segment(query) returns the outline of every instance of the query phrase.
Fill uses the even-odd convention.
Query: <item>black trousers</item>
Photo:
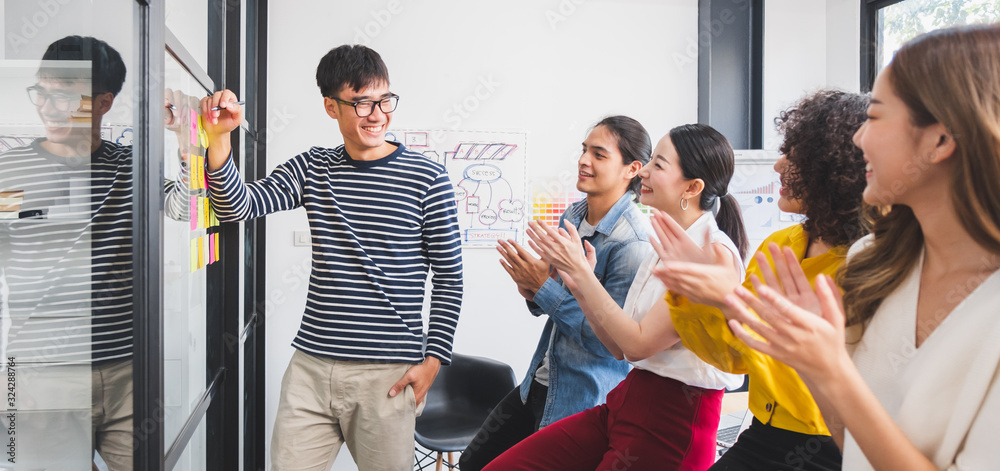
[[[526,403],[522,403],[520,397],[520,387],[515,387],[492,411],[466,449],[462,452],[458,467],[463,471],[479,471],[494,459],[538,430],[544,409],[548,388],[532,380]]]
[[[842,458],[839,448],[830,436],[804,434],[781,429],[765,424],[754,418],[751,426],[740,435],[736,443],[709,469],[712,471],[840,471]]]

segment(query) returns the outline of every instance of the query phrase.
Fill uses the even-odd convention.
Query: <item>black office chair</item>
[[[438,471],[445,465],[450,469],[456,469],[457,465],[452,456],[453,452],[462,451],[467,447],[491,411],[516,386],[516,378],[511,367],[501,362],[481,357],[453,354],[451,366],[442,367],[427,395],[426,404],[422,413],[415,421],[415,440],[419,447],[415,447],[415,467],[420,471],[435,463]],[[446,463],[444,459],[444,453],[448,454]]]

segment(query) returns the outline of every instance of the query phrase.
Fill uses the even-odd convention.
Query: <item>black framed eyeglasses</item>
[[[392,113],[396,108],[398,104],[399,96],[395,94],[390,94],[389,96],[378,101],[370,100],[366,100],[355,102],[350,102],[334,97],[330,97],[339,103],[354,107],[358,117],[369,117],[374,111],[376,104],[382,112],[386,114]]]
[[[73,106],[73,104],[81,101],[82,95],[72,95],[60,93],[50,93],[45,91],[45,89],[37,85],[26,88],[30,102],[37,107],[42,107],[47,100],[52,107],[60,111],[69,111]]]

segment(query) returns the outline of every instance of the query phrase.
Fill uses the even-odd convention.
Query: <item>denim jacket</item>
[[[528,302],[529,310],[536,316],[545,314],[549,316],[532,359],[528,373],[520,386],[521,400],[525,402],[536,370],[548,350],[549,354],[549,384],[544,412],[540,422],[541,427],[604,402],[607,393],[622,381],[630,369],[629,362],[616,360],[598,339],[573,295],[560,281],[549,279],[535,294],[533,302]],[[594,235],[583,239],[589,240],[596,250],[597,262],[594,273],[607,291],[620,306],[624,304],[629,289],[640,265],[653,249],[648,241],[652,230],[648,219],[632,200],[633,194],[627,191],[615,204],[596,226]],[[586,201],[582,200],[571,205],[561,217],[560,224],[569,223],[577,227],[586,215],[588,207]]]

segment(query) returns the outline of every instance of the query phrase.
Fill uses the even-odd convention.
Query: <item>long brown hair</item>
[[[978,244],[994,253],[1000,253],[1000,163],[1000,24],[949,28],[925,34],[905,44],[896,54],[886,71],[891,86],[908,108],[914,126],[924,127],[937,123],[943,124],[955,141],[951,179],[951,203],[963,227]],[[894,205],[888,214],[875,222],[873,243],[856,254],[842,271],[839,284],[845,291],[844,302],[849,325],[865,326],[885,298],[898,288],[918,259],[925,240],[920,225],[909,206]]]

